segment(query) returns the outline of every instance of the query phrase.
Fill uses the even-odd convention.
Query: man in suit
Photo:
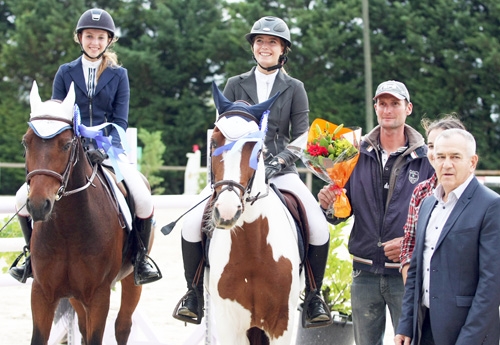
[[[478,182],[474,175],[478,159],[475,140],[471,134],[461,129],[448,129],[439,135],[435,143],[435,167],[439,183],[433,195],[425,199],[422,204],[417,225],[416,245],[409,269],[401,316],[395,338],[395,345],[418,344],[422,345],[437,344],[442,345],[499,344],[500,332],[499,306],[500,302],[500,256],[498,252],[500,245],[500,196]]]

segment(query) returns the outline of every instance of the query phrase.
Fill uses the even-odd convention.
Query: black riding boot
[[[32,273],[31,264],[31,257],[27,253],[29,250],[32,231],[31,221],[28,217],[18,216],[18,220],[22,230],[26,245],[23,249],[23,253],[16,259],[12,265],[9,270],[9,274],[14,278],[20,282],[25,283],[28,278],[33,277]],[[24,256],[25,258],[24,263],[17,268],[18,261]]]
[[[308,258],[314,278],[314,281],[316,285],[316,290],[309,303],[307,306],[306,315],[307,321],[314,324],[326,323],[327,324],[331,322],[331,314],[321,296],[321,289],[329,251],[329,240],[323,245],[319,246],[309,245]],[[308,275],[306,273],[306,297],[311,291],[311,289]]]
[[[185,277],[187,284],[188,291],[180,302],[180,306],[177,310],[177,318],[189,322],[191,321],[185,319],[187,318],[193,319],[193,323],[200,323],[204,315],[203,309],[204,305],[203,287],[204,269],[201,269],[200,275],[197,283],[195,280],[198,268],[200,263],[203,258],[203,248],[201,242],[189,242],[182,238],[182,253],[185,273]],[[198,284],[193,288],[193,283]]]
[[[162,278],[162,275],[159,269],[153,261],[154,267],[148,260],[149,256],[147,255],[149,246],[149,242],[151,234],[153,218],[152,217],[145,219],[136,218],[136,230],[140,239],[140,242],[138,246],[138,250],[134,264],[134,280],[136,285],[140,285],[156,281]]]

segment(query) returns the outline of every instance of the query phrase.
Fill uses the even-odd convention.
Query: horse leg
[[[288,326],[286,331],[280,336],[278,338],[270,339],[268,344],[273,345],[288,345],[292,343],[292,339],[293,333],[292,331],[294,327],[294,318],[290,318],[288,322]],[[269,334],[265,334],[268,336],[269,338]]]
[[[135,285],[133,273],[121,280],[121,284],[122,288],[120,308],[115,323],[115,336],[118,345],[126,345],[131,331],[132,323],[132,315],[136,308],[139,302],[142,290],[142,285]]]
[[[69,300],[71,304],[75,310],[78,318],[78,324],[80,332],[82,336],[82,339],[86,339],[87,335],[86,324],[86,312],[84,307],[82,303],[74,298],[70,298]]]
[[[215,324],[217,332],[217,337],[221,344],[242,345],[252,345],[247,332],[250,326],[250,313],[242,308],[238,307],[234,310],[231,310],[231,304],[229,307],[223,303],[218,305],[214,299],[212,304],[218,308],[211,309],[214,313]],[[253,340],[254,331],[251,331],[250,334]],[[228,308],[230,312],[225,313],[226,308]]]
[[[47,345],[56,308],[59,300],[48,300],[42,290],[40,285],[35,280],[32,285],[31,298],[31,304],[33,323],[33,330],[32,334],[31,345]]]
[[[84,339],[86,345],[101,345],[104,334],[107,317],[110,305],[110,292],[109,285],[104,284],[104,286],[100,286],[95,290],[93,295],[86,299],[86,302],[82,302],[86,312],[86,335]]]
[[[255,327],[251,327],[247,332],[247,336],[249,340],[251,345],[270,345],[269,340],[269,339],[266,333],[260,329]]]

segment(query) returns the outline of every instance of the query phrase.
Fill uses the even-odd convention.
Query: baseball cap
[[[389,80],[382,83],[378,86],[376,92],[375,96],[372,100],[376,100],[380,95],[385,94],[389,94],[399,99],[406,99],[410,103],[410,96],[408,91],[405,85],[398,81],[393,80]]]

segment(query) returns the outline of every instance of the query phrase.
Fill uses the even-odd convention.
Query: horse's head
[[[38,85],[34,81],[30,96],[31,112],[28,130],[22,140],[25,150],[25,164],[27,172],[26,180],[29,190],[26,206],[34,221],[43,221],[47,220],[52,210],[54,202],[61,197],[62,190],[66,184],[75,159],[75,155],[77,140],[72,130],[75,99],[74,87],[72,83],[67,96],[64,101],[50,100],[42,102],[38,92]]]
[[[262,103],[252,106],[243,101],[231,102],[222,94],[215,84],[213,84],[214,99],[219,115],[212,134],[210,146],[211,150],[211,182],[214,190],[212,220],[216,228],[230,229],[234,226],[243,212],[247,201],[252,202],[265,195],[264,166],[261,157],[267,126],[267,112],[279,94]]]

